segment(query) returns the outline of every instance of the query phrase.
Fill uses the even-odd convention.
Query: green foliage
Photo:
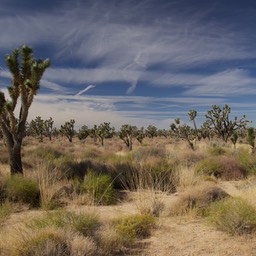
[[[39,189],[38,184],[34,181],[18,174],[14,175],[13,175],[6,180],[5,188],[7,197],[9,201],[29,204],[34,207],[39,205]]]
[[[108,175],[104,174],[97,174],[95,173],[91,170],[90,169],[84,178],[84,180],[82,186],[82,192],[84,192],[88,194],[89,198],[92,203],[97,205],[99,204],[104,205],[108,205],[113,203],[114,201],[114,191],[112,178]]]
[[[149,237],[153,228],[155,227],[155,219],[153,216],[145,214],[141,215],[142,214],[134,214],[129,216],[121,217],[119,218],[114,220],[114,225],[117,232],[120,236],[121,240],[125,241],[127,245],[130,245],[135,242],[136,239],[140,239]]]
[[[240,235],[254,232],[256,229],[256,212],[255,208],[246,201],[242,199],[238,198],[228,198],[215,203],[210,206],[207,213],[209,222],[218,228],[218,229],[233,235]]]
[[[54,227],[70,229],[79,233],[83,235],[84,236],[94,236],[95,233],[100,226],[99,218],[96,214],[88,213],[77,213],[66,211],[54,211],[56,212],[51,212],[47,213],[47,215],[43,217],[33,219],[29,224],[28,222],[28,227],[29,227],[33,229],[39,229],[47,227],[51,227],[54,226]]]
[[[104,139],[112,138],[115,132],[114,126],[113,128],[112,126],[111,128],[110,123],[105,122],[101,124],[97,127],[97,131],[96,132],[98,137],[100,141],[102,146],[103,146],[104,142]]]

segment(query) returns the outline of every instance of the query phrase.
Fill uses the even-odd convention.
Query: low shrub
[[[21,175],[16,174],[11,176],[6,180],[5,189],[6,194],[8,201],[23,203],[31,205],[32,207],[36,207],[39,206],[40,202],[39,193],[39,188],[38,184],[34,181]]]
[[[251,154],[247,151],[242,149],[240,149],[237,153],[235,157],[241,165],[245,169],[246,173],[246,174],[251,175],[255,175],[256,173],[256,154]]]
[[[207,150],[210,155],[215,156],[220,156],[226,154],[226,150],[223,148],[219,146],[217,146],[213,147],[208,148],[208,150]]]
[[[193,213],[193,214],[202,216],[204,215],[207,208],[212,202],[218,201],[228,196],[228,194],[220,188],[210,182],[203,182],[205,183],[198,184],[195,186],[191,186],[186,189],[180,196],[171,206],[170,211],[170,215],[185,215],[189,213]]]
[[[82,187],[82,192],[87,193],[89,197],[89,199],[92,204],[101,205],[109,205],[113,203],[114,201],[114,191],[112,178],[109,175],[105,174],[97,174],[95,173],[91,170],[90,169],[86,175],[85,174],[84,180],[81,187]]]
[[[255,208],[246,201],[240,198],[227,198],[215,203],[210,206],[207,212],[209,222],[215,226],[220,230],[224,231],[233,235],[240,235],[254,232],[256,229],[256,212]]]
[[[155,226],[155,219],[153,216],[144,214],[143,215],[137,214],[136,214],[128,216],[122,217],[115,219],[113,223],[115,228],[117,232],[120,236],[120,239],[129,245],[133,244],[134,243],[136,239],[140,239],[145,238],[150,236],[152,230]]]
[[[196,172],[201,173],[205,175],[214,176],[218,178],[221,178],[225,180],[237,180],[245,177],[245,170],[241,164],[233,157],[220,156],[218,157],[212,157],[206,158],[198,162],[195,166],[195,168]]]

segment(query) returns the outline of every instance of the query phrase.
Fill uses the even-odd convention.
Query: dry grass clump
[[[191,186],[186,189],[177,199],[170,207],[170,212],[168,213],[172,216],[183,215],[185,215],[189,213],[196,216],[199,215],[204,215],[206,209],[212,202],[220,200],[228,196],[228,194],[220,188],[214,184],[210,182],[204,182],[200,183],[195,186]]]
[[[95,242],[90,238],[81,236],[79,234],[69,230],[64,230],[59,228],[47,227],[42,229],[34,230],[24,230],[20,231],[7,241],[3,248],[4,255],[17,256],[58,256],[62,256],[97,255],[97,248]]]
[[[224,231],[233,235],[239,235],[251,233],[256,231],[256,209],[250,204],[245,200],[241,198],[232,198],[230,197],[215,203],[210,206],[207,212],[209,222],[215,226],[220,230]]]
[[[186,188],[197,183],[201,180],[202,180],[202,176],[200,173],[196,172],[194,167],[192,166],[187,165],[183,164],[179,164],[181,165],[178,165],[173,173],[173,179],[175,186],[178,191],[180,190],[182,191]]]
[[[52,227],[70,229],[84,236],[94,236],[95,233],[100,226],[100,224],[99,219],[97,215],[93,213],[80,213],[78,214],[73,212],[62,210],[64,211],[56,211],[47,213],[46,215],[40,218],[36,218],[29,222],[27,225],[30,229],[34,229],[34,230],[43,228],[48,227]]]

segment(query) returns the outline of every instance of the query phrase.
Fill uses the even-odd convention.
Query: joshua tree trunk
[[[14,147],[10,148],[9,147],[7,143],[7,145],[9,149],[10,165],[10,169],[11,175],[16,174],[18,173],[23,174],[23,170],[21,156],[21,143],[17,143],[19,144],[15,144]]]

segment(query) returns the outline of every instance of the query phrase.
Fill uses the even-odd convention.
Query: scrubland
[[[163,138],[144,139],[142,145],[135,141],[133,149],[130,153],[120,139],[114,138],[108,139],[103,146],[89,138],[84,141],[75,140],[71,143],[63,138],[55,138],[51,141],[38,142],[35,138],[26,137],[22,148],[24,171],[24,176],[9,176],[8,155],[3,142],[1,141],[0,152],[0,255],[153,255],[256,255],[256,155],[249,152],[249,146],[241,141],[237,145],[235,150],[231,144],[224,144],[217,140],[212,141],[206,140],[197,142],[194,152],[182,141]]]

